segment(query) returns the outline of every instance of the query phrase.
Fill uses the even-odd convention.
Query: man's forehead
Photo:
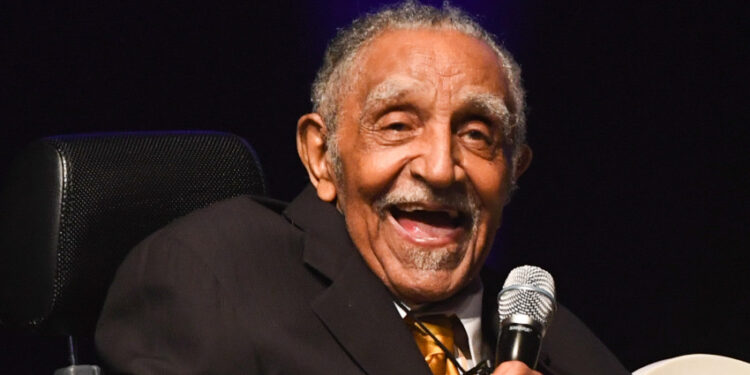
[[[423,79],[429,74],[435,79],[443,78],[448,79],[469,75],[480,80],[475,84],[504,86],[504,70],[502,62],[493,49],[485,42],[475,37],[456,30],[444,29],[420,28],[422,29],[407,29],[387,30],[376,36],[353,57],[350,73],[345,75],[352,85],[358,81],[371,90],[393,76],[399,74]],[[404,85],[409,82],[395,82]]]

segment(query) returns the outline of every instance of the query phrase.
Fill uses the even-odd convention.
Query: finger
[[[495,370],[492,375],[543,375],[539,372],[535,371],[531,369],[524,363],[520,361],[508,361],[500,364]]]

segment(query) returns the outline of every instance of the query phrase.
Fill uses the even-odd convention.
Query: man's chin
[[[414,246],[410,246],[402,251],[401,260],[402,265],[410,271],[415,273],[426,272],[451,272],[457,268],[463,258],[465,251],[456,250],[457,246],[447,246],[440,248],[428,248],[426,249]]]
[[[455,245],[436,248],[425,248],[414,246],[402,247],[398,254],[397,260],[384,270],[387,276],[384,282],[398,298],[405,302],[418,304],[437,301],[445,299],[456,293],[464,286],[465,276],[467,266],[464,262],[466,253],[465,247]]]
[[[448,298],[460,291],[464,286],[465,282],[461,282],[461,277],[457,281],[455,278],[454,270],[433,270],[411,269],[404,273],[406,277],[404,280],[390,280],[388,286],[392,293],[403,302],[410,304],[419,304],[440,301]]]

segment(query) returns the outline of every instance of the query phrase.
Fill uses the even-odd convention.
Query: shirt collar
[[[446,315],[455,315],[460,321],[464,329],[472,361],[475,364],[486,357],[487,349],[483,346],[481,323],[483,287],[481,280],[477,277],[459,293],[449,299],[433,304],[428,304],[416,306],[411,308],[417,316],[441,314]],[[397,306],[396,307],[402,318],[406,316],[406,312]]]

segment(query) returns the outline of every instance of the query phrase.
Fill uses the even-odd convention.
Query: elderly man
[[[421,316],[429,322],[464,369],[492,356],[497,327],[494,316],[498,280],[479,275],[515,183],[528,166],[532,155],[524,140],[523,94],[515,62],[481,27],[454,7],[440,9],[408,3],[358,19],[332,41],[313,88],[314,112],[299,118],[296,144],[312,185],[283,210],[261,199],[241,197],[225,201],[185,217],[146,239],[129,255],[112,285],[97,331],[97,345],[104,360],[115,371],[143,374],[231,373],[346,374],[458,374],[458,370],[440,350],[430,352],[411,316]],[[549,374],[615,374],[627,371],[582,324],[562,307],[544,342],[539,371]],[[519,362],[502,363],[495,374],[539,374]],[[411,313],[398,309],[397,305],[409,306]]]

